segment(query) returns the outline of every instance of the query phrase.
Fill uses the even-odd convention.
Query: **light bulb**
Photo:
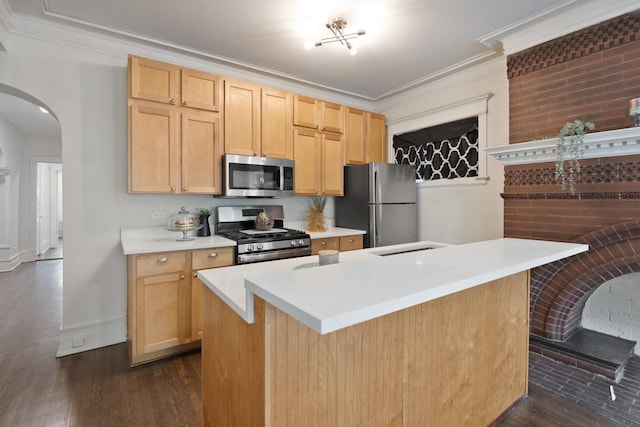
[[[356,55],[358,51],[356,47],[354,46],[352,46],[349,50],[351,55],[354,56]]]
[[[314,42],[308,40],[304,42],[304,48],[307,50],[309,50],[313,48],[314,46]]]

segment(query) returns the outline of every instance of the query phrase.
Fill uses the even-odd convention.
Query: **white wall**
[[[504,170],[499,161],[487,158],[487,173],[489,180],[484,184],[480,182],[467,186],[419,187],[420,239],[429,240],[451,243],[463,243],[503,237],[503,204],[500,195],[503,189]],[[487,126],[487,136],[488,146],[508,145],[508,92],[508,80],[506,74],[506,58],[499,58],[492,61],[452,75],[410,91],[379,102],[376,106],[378,110],[386,115],[389,126],[425,112],[439,111],[445,107],[479,97],[489,93],[493,94],[488,103]],[[445,118],[441,123],[461,118],[459,117]]]
[[[0,184],[0,228],[0,271],[9,270],[19,263],[19,232],[16,226],[20,217],[19,212],[20,185],[22,174],[21,168],[22,160],[22,151],[26,137],[10,123],[0,117],[0,150],[3,154],[1,167],[6,167],[12,169],[11,173],[5,177],[5,183]]]

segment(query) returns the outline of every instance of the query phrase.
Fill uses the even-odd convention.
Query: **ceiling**
[[[575,0],[271,0],[218,1],[214,0],[192,0],[185,2],[170,0],[5,0],[13,15],[34,17],[71,26],[92,27],[97,30],[180,49],[227,63],[238,65],[317,85],[370,100],[377,100],[450,71],[485,60],[500,54],[478,41],[482,37],[518,22],[522,22],[535,15],[551,15],[580,3]],[[306,50],[302,47],[306,40],[317,41],[332,34],[325,26],[329,18],[343,16],[347,21],[346,34],[364,29],[367,34],[355,40],[359,53],[353,57],[344,46],[334,43]]]

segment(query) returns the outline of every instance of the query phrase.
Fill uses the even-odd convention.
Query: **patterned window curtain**
[[[393,136],[393,142],[396,164],[412,164],[416,166],[417,179],[426,180],[449,179],[478,176],[478,160],[479,156],[478,143],[478,122],[477,117],[473,117]]]

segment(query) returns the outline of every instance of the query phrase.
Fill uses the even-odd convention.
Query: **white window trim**
[[[452,179],[441,179],[430,181],[418,181],[418,188],[456,186],[472,186],[485,185],[489,178],[487,174],[487,154],[485,150],[487,146],[487,128],[488,100],[493,96],[491,92],[484,95],[441,107],[393,121],[388,123],[388,151],[387,156],[395,162],[395,152],[393,148],[393,135],[401,134],[474,116],[478,116],[478,176]]]

